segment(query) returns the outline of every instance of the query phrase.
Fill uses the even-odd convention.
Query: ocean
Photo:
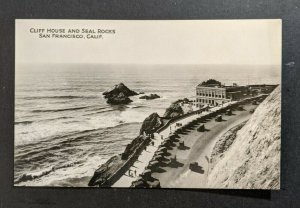
[[[167,107],[177,99],[194,96],[196,85],[210,78],[216,79],[227,85],[234,83],[239,85],[254,84],[280,84],[281,71],[279,66],[244,66],[228,65],[224,66],[210,65],[120,65],[98,64],[17,64],[16,68],[15,91],[15,142],[14,165],[14,185],[19,186],[65,186],[86,187],[95,170],[103,163],[112,156],[123,152],[126,146],[138,135],[141,124],[146,117],[155,111],[162,116]],[[112,106],[107,103],[101,94],[122,81],[129,88],[137,92],[152,93],[158,94],[161,98],[153,100],[139,99],[139,95],[130,98],[134,101],[128,105]]]

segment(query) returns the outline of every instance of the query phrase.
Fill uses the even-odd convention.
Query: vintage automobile
[[[238,106],[237,109],[239,111],[243,111],[244,110],[243,106]]]
[[[229,110],[226,110],[225,115],[232,115],[232,113],[231,109],[227,109]]]
[[[191,164],[190,162],[189,168],[190,170],[194,170],[199,166],[198,163],[199,162],[192,162]]]
[[[220,122],[222,121],[222,117],[223,116],[219,115],[215,118],[215,121]]]
[[[197,131],[202,132],[206,131],[205,130],[205,128],[204,124],[201,124],[197,129]]]
[[[252,105],[257,105],[258,104],[256,100],[253,100],[252,103]]]
[[[146,180],[150,178],[151,178],[151,173],[152,173],[151,169],[146,169],[141,175],[142,178]]]

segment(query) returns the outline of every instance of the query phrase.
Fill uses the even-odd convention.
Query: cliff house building
[[[240,100],[241,99],[248,96],[250,92],[248,87],[246,86],[236,86],[238,85],[234,84],[231,86],[226,86],[215,80],[210,79],[209,81],[203,82],[196,87],[196,96],[194,99],[194,104],[196,107],[200,107],[205,105],[214,106],[219,106],[227,102]]]
[[[266,84],[257,85],[238,86],[234,82],[232,86],[227,86],[223,85],[218,80],[210,79],[196,86],[196,95],[193,99],[193,105],[199,108],[205,105],[214,106],[218,106],[222,105],[227,102],[233,101],[237,101],[245,98],[255,96],[259,94],[268,94],[272,92],[278,85],[264,85]]]

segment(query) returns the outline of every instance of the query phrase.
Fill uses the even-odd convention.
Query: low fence
[[[199,110],[188,113],[182,115],[174,118],[171,118],[166,124],[159,128],[156,132],[159,133],[166,129],[168,127],[172,124],[181,120],[188,117],[193,115],[198,114],[204,111],[204,109],[200,109],[202,110]]]
[[[204,111],[205,111],[209,108],[204,108],[206,109],[202,109],[185,114],[182,115],[174,118],[171,118],[166,124],[159,128],[156,132],[159,133],[166,129],[172,124],[190,116],[201,113]],[[262,97],[266,97],[267,95],[268,94],[264,94],[255,97],[247,98],[232,104],[219,109],[214,112],[211,112],[211,113],[204,116],[211,116],[215,113],[218,113],[225,110],[230,109],[239,105],[247,103],[260,98]]]

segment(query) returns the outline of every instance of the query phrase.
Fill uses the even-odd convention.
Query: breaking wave
[[[38,171],[30,173],[25,173],[21,176],[15,181],[16,184],[21,182],[25,182],[27,181],[36,179],[44,176],[56,171],[57,170],[64,168],[71,167],[77,164],[75,161],[74,163],[65,164],[60,166],[52,166],[43,170]]]
[[[72,108],[56,109],[50,109],[40,110],[36,110],[30,111],[34,113],[50,112],[55,112],[68,111],[79,110],[88,108],[91,106],[87,106],[83,107],[76,107]]]
[[[19,97],[18,99],[30,100],[41,99],[82,99],[97,98],[97,96],[31,96],[27,97]]]

